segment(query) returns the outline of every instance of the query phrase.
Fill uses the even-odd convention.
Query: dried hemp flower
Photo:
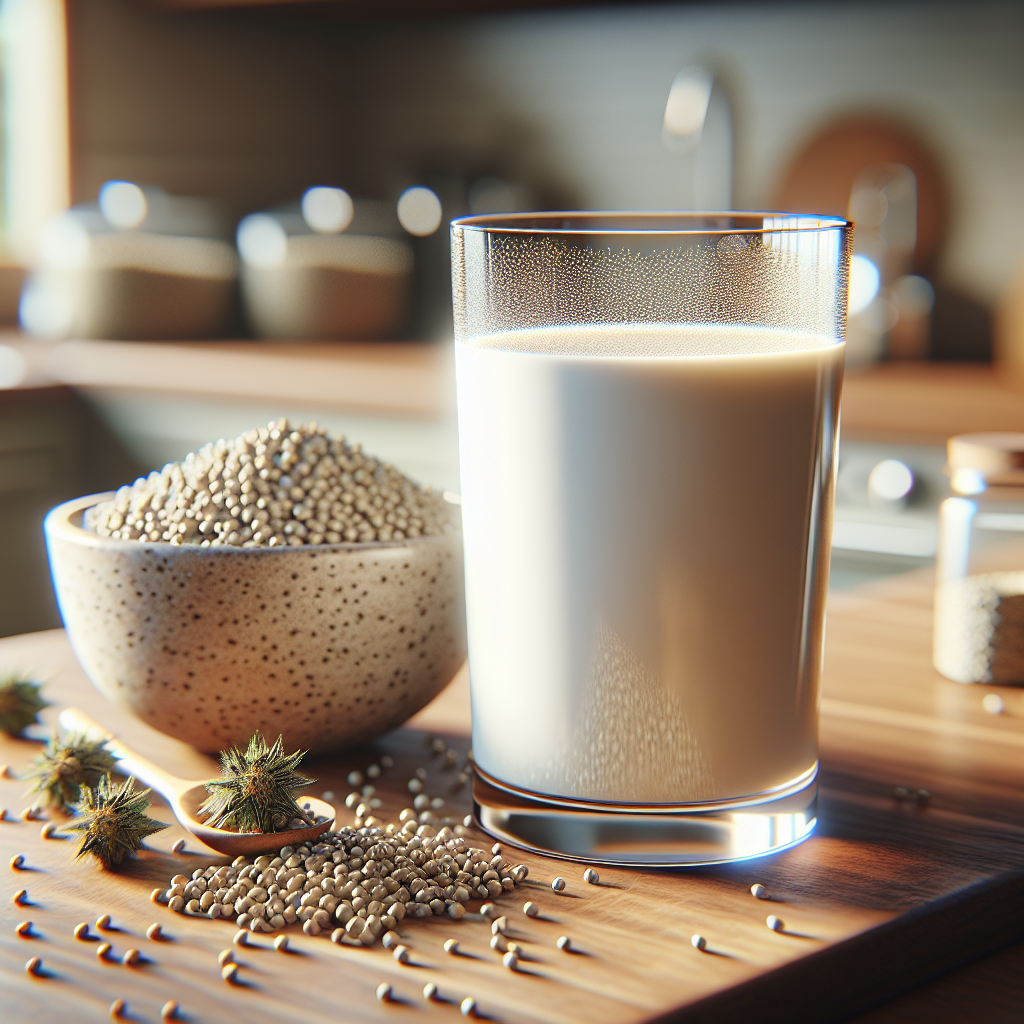
[[[101,778],[95,788],[83,784],[81,800],[75,806],[81,818],[66,826],[66,830],[84,833],[75,859],[90,853],[108,868],[115,867],[144,847],[144,840],[149,836],[169,826],[146,815],[150,802],[146,797],[150,789],[135,793],[135,778],[130,778],[118,789],[108,774]]]
[[[313,825],[313,816],[299,806],[294,793],[316,781],[294,771],[306,752],[300,750],[285,756],[281,735],[271,747],[258,732],[251,738],[244,755],[237,746],[221,753],[222,778],[207,782],[206,787],[210,794],[199,810],[208,826],[241,832],[264,833],[287,830],[295,818]]]
[[[33,766],[26,777],[34,782],[26,795],[37,794],[36,805],[56,809],[67,809],[81,798],[81,786],[95,787],[105,775],[113,769],[116,762],[103,743],[89,740],[84,733],[73,733],[60,740],[55,734],[43,752],[34,759]]]
[[[0,731],[12,736],[20,735],[27,726],[38,723],[37,713],[50,704],[39,695],[40,684],[29,680],[27,677],[9,673],[0,676]]]

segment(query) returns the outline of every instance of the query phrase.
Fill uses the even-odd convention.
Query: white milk
[[[832,340],[747,327],[618,325],[512,332],[456,344],[474,754],[479,766],[502,781],[542,794],[619,802],[686,803],[750,796],[783,786],[813,769],[817,758],[817,704],[831,520],[834,446],[844,346]]]

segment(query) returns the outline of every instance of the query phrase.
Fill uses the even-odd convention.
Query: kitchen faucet
[[[728,96],[713,71],[704,65],[694,64],[683,68],[675,77],[666,102],[662,130],[662,142],[668,150],[680,156],[685,176],[680,205],[683,209],[704,210],[730,210],[732,205],[733,141],[732,109]]]

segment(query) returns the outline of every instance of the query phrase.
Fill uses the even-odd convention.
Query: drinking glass
[[[659,214],[550,213],[462,218],[452,223],[453,294],[473,731],[475,813],[486,831],[519,846],[598,863],[683,865],[743,859],[796,844],[816,824],[817,718],[852,227],[843,219],[771,213]]]

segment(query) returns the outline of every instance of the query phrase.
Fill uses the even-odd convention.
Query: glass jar
[[[947,678],[962,683],[1024,684],[1024,433],[962,434],[949,439],[947,446],[948,470],[953,495],[940,505],[936,582],[933,657],[935,667]]]

